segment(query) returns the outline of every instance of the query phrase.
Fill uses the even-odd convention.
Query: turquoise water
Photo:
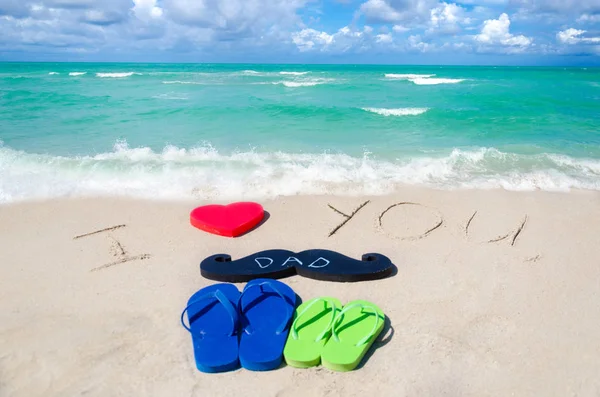
[[[600,68],[561,68],[275,65],[4,63],[0,67],[0,201],[66,196],[111,195],[163,198],[254,198],[296,194],[378,194],[390,192],[402,184],[416,184],[441,188],[485,188],[567,190],[574,188],[600,189]]]

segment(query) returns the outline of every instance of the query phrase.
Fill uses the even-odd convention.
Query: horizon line
[[[434,67],[510,67],[517,68],[521,67],[526,68],[561,68],[600,68],[599,65],[572,65],[565,64],[547,65],[517,64],[512,65],[502,64],[436,64],[386,63],[327,63],[273,62],[172,62],[168,61],[164,62],[153,61],[149,62],[139,61],[93,61],[89,60],[67,61],[24,61],[0,60],[0,64],[73,64],[78,63],[93,64],[133,64],[174,65],[178,64],[193,65],[292,65],[333,66],[395,66]]]

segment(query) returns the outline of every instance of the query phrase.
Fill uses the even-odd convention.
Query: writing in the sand
[[[260,268],[263,269],[270,267],[275,261],[273,258],[267,257],[258,257],[254,259]],[[320,257],[306,266],[312,268],[324,268],[330,264],[330,260]],[[293,256],[289,256],[280,266],[282,267],[288,265],[294,265],[294,262],[304,267],[304,264],[301,260]]]
[[[414,202],[399,202],[391,205],[381,212],[376,219],[377,230],[384,233],[388,237],[403,240],[413,240],[425,238],[435,231],[440,230],[445,221],[444,217],[441,212],[436,209]],[[397,236],[385,230],[383,222],[385,216],[387,216],[393,209],[402,207],[407,208],[413,208],[420,207],[430,211],[434,218],[433,222],[429,224],[424,224],[421,230],[413,235],[401,236]],[[498,243],[506,240],[511,246],[515,245],[517,238],[521,235],[528,220],[528,216],[526,213],[521,221],[515,224],[513,228],[504,232],[500,236],[478,242],[489,243]],[[333,236],[362,210],[371,201],[365,201],[350,214],[345,213],[328,203],[328,207],[335,212],[344,217],[343,221],[339,224],[329,233],[328,237]],[[475,221],[478,211],[474,211],[466,221],[463,228],[464,236],[470,240],[472,224]]]
[[[151,254],[144,254],[133,256],[129,255],[125,249],[124,245],[111,234],[114,231],[125,227],[128,225],[122,224],[94,231],[76,236],[72,239],[77,240],[86,237],[99,235],[104,233],[108,233],[109,240],[111,241],[111,248],[110,248],[112,255],[119,259],[91,269],[90,271],[93,272],[124,263],[137,260],[145,260],[150,258]]]

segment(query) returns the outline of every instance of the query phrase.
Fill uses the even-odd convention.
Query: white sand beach
[[[1,397],[70,396],[277,396],[281,397],[340,396],[597,396],[600,389],[600,192],[580,191],[567,193],[487,191],[442,191],[408,187],[388,196],[366,197],[299,196],[260,202],[271,217],[261,226],[247,235],[231,239],[202,232],[189,225],[189,211],[207,202],[160,202],[102,198],[20,203],[0,206],[0,393]],[[243,369],[221,374],[203,374],[195,368],[190,335],[178,322],[189,295],[214,282],[201,277],[198,263],[210,254],[227,253],[235,259],[271,247],[297,251],[314,248],[332,249],[356,258],[369,251],[388,255],[399,269],[396,275],[384,280],[353,283],[324,282],[295,276],[281,280],[291,286],[303,300],[329,295],[344,301],[367,299],[384,309],[390,324],[358,370],[338,374],[324,368],[298,369],[284,366],[271,372],[253,372]],[[368,200],[367,204],[332,236],[327,236],[345,218],[327,205],[348,214]],[[79,238],[74,237],[116,225],[121,227]]]

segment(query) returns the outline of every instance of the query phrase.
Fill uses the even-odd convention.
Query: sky
[[[600,65],[600,0],[463,0],[452,2],[433,0],[0,0],[0,61],[219,62],[276,63],[341,63],[547,65]]]

